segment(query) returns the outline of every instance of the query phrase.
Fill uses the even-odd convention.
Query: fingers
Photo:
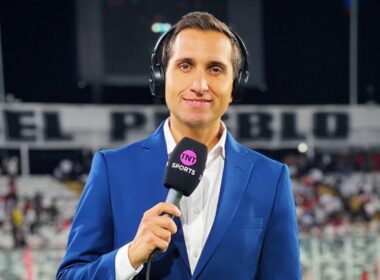
[[[179,209],[174,205],[169,203],[161,202],[145,212],[144,216],[148,216],[152,215],[156,216],[160,216],[165,213],[178,217],[182,214],[181,213]]]
[[[140,229],[145,231],[149,231],[153,230],[157,225],[159,227],[167,230],[172,234],[176,233],[177,229],[177,227],[175,223],[170,217],[164,216],[145,216],[145,214],[140,224]]]
[[[139,232],[143,234],[149,232],[153,232],[156,236],[164,238],[166,235],[170,235],[176,233],[177,229],[177,227],[174,221],[168,217],[158,216],[154,217],[149,217],[143,218],[140,224],[139,228]],[[167,234],[162,234],[162,232],[167,232]]]
[[[143,233],[145,237],[145,241],[150,250],[153,251],[157,248],[161,251],[166,251],[170,243],[172,233],[167,230],[162,228],[158,226],[154,226],[156,227],[151,228],[147,231]]]
[[[131,243],[128,250],[128,254],[131,265],[135,268],[147,261],[152,252],[157,248],[163,252],[167,250],[171,240],[171,235],[177,232],[177,227],[174,221],[170,218],[166,216],[161,215],[165,213],[179,217],[181,214],[180,210],[174,205],[169,203],[160,203],[145,212],[139,226],[138,230],[134,239]]]

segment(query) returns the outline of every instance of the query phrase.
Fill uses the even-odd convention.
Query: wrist
[[[131,243],[128,247],[128,255],[129,261],[131,265],[134,269],[136,269],[144,263],[136,259],[135,254],[133,252],[133,244]]]

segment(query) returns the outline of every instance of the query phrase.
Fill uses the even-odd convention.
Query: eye
[[[191,66],[190,64],[185,62],[186,63],[180,63],[178,67],[180,67],[178,68],[184,71],[186,71],[190,70]]]
[[[218,66],[213,66],[209,68],[209,71],[213,74],[217,74],[222,73],[224,72],[222,67]]]

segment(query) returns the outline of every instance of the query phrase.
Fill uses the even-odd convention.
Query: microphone
[[[183,195],[190,196],[201,181],[207,160],[207,146],[192,139],[187,137],[185,137],[178,143],[173,151],[170,155],[167,163],[164,178],[164,184],[169,190],[169,192],[165,202],[171,203],[179,207],[179,202]],[[167,214],[163,214],[172,218],[174,217]]]
[[[169,191],[165,202],[174,204],[179,208],[179,203],[183,195],[186,196],[190,196],[201,181],[207,160],[207,146],[192,139],[187,137],[185,137],[178,143],[173,151],[169,156],[166,166],[164,177],[164,186],[169,189]],[[150,262],[157,254],[160,250],[155,249],[148,260]],[[173,218],[173,215],[165,213],[161,215]]]

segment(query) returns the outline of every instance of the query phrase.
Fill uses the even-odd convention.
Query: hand
[[[170,217],[160,216],[165,213],[178,217],[182,214],[180,211],[175,205],[168,203],[160,203],[145,212],[139,226],[138,230],[134,239],[130,244],[128,251],[129,260],[133,268],[136,268],[147,261],[149,257],[156,248],[163,252],[167,250],[171,239],[171,235],[177,232],[177,227],[174,221]]]

